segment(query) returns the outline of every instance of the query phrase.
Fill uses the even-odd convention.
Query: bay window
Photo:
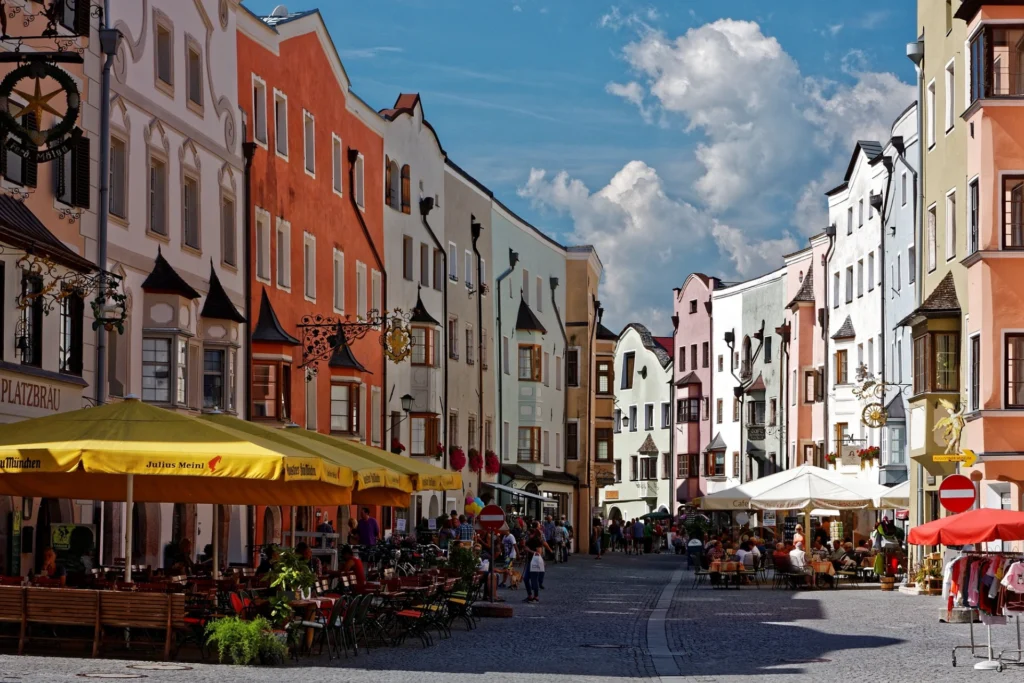
[[[331,385],[331,398],[330,423],[332,432],[350,435],[356,435],[360,433],[360,385],[353,383]]]
[[[227,369],[226,356],[226,349],[204,349],[203,356],[203,408],[210,410],[226,410],[225,391]]]
[[[959,334],[955,332],[928,332],[914,339],[914,393],[937,392],[958,392],[960,368],[959,357]]]
[[[711,477],[725,477],[725,451],[715,451],[708,454],[706,460],[706,476]]]
[[[522,381],[541,381],[541,347],[537,345],[532,345],[520,344],[518,350],[518,378]]]
[[[519,462],[525,462],[536,463],[540,461],[540,439],[541,431],[539,427],[519,427],[518,434],[518,458]]]
[[[1024,25],[986,25],[972,38],[970,46],[971,84],[971,102],[985,98],[1014,98],[1024,96],[1024,81],[1020,78],[1024,67]]]
[[[144,338],[142,352],[142,397],[144,401],[159,403],[171,403],[172,368],[171,338]]]
[[[596,459],[600,461],[607,461],[613,459],[613,433],[611,428],[597,428],[595,431]]]
[[[1005,391],[1007,408],[1024,408],[1024,335],[1018,334],[1007,334],[1006,339],[1006,355],[1005,359],[1006,369],[1006,384]]]
[[[428,327],[411,327],[411,341],[412,345],[411,364],[417,366],[422,366],[435,367],[437,364],[436,352],[435,348],[436,344],[436,329]]]

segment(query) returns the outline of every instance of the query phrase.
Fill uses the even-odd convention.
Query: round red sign
[[[505,524],[505,516],[503,510],[497,505],[492,504],[484,507],[478,515],[478,521],[481,528],[490,531],[497,531]]]
[[[944,478],[939,488],[939,500],[941,505],[950,512],[955,513],[965,512],[973,507],[976,496],[974,484],[969,478],[963,475],[951,475]]]

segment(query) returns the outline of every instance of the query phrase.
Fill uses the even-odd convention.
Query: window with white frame
[[[901,175],[901,205],[906,207],[908,194],[907,172],[903,171]]]
[[[973,412],[980,409],[981,356],[980,349],[980,335],[972,335],[969,340],[969,370],[970,378],[968,390],[968,402],[969,410]]]
[[[851,205],[847,210],[847,235],[852,235],[853,231],[854,215],[854,210]]]
[[[926,236],[927,242],[927,257],[928,261],[927,265],[929,273],[933,271],[937,268],[937,221],[936,206],[934,205],[927,210],[927,232]]]
[[[144,338],[142,352],[142,401],[161,403],[171,403],[172,370],[171,338]]]
[[[356,261],[356,275],[357,315],[364,319],[367,317],[367,274],[366,265],[359,261]]]
[[[529,305],[530,295],[530,282],[529,271],[523,269],[522,291],[522,295],[523,299],[527,305]]]
[[[226,403],[226,391],[231,389],[227,386],[226,378],[227,374],[226,350],[206,348],[203,351],[203,408],[207,410],[226,410],[228,407]]]
[[[344,252],[334,248],[333,253],[333,306],[335,311],[343,314],[345,309],[344,302],[345,287],[344,283],[345,269]]]
[[[403,278],[410,281],[414,280],[413,241],[412,237],[407,235],[403,237]]]
[[[371,310],[377,311],[379,313],[383,311],[382,296],[382,283],[380,271],[371,268]]]
[[[841,295],[840,290],[841,284],[840,275],[838,272],[833,274],[833,308],[838,308],[840,301],[840,297]]]
[[[155,41],[156,45],[155,54],[157,85],[173,86],[173,36],[171,27],[158,23],[155,29],[156,37]]]
[[[433,288],[438,291],[442,290],[445,281],[444,262],[443,256],[444,252],[435,248],[433,251]]]
[[[343,195],[343,149],[342,140],[332,133],[332,173],[333,191],[339,195]]]
[[[287,96],[275,89],[274,94],[275,136],[275,148],[278,155],[288,158],[288,137]]]
[[[869,292],[874,290],[875,286],[875,253],[871,252],[868,256],[867,265],[867,289]]]
[[[453,242],[449,242],[448,247],[448,255],[447,259],[448,265],[448,277],[453,282],[458,282],[458,276],[457,245]]]
[[[505,375],[510,375],[509,345],[509,337],[502,337],[502,370]]]
[[[562,386],[562,361],[561,356],[555,356],[555,378],[556,390],[561,390]]]
[[[269,283],[271,278],[270,266],[271,254],[270,215],[265,211],[257,207],[256,212],[256,228],[255,232],[256,250],[256,279]]]
[[[851,303],[854,297],[854,281],[853,266],[848,266],[846,270],[846,295],[845,299],[846,303]]]
[[[908,249],[908,284],[914,284],[916,280],[916,250],[915,246],[910,246]]]
[[[935,111],[936,105],[936,84],[933,79],[928,85],[926,94],[927,138],[929,148],[934,147],[936,140],[936,115]]]
[[[253,101],[253,133],[255,141],[265,146],[267,143],[267,91],[265,82],[258,76],[252,73]]]
[[[661,429],[667,429],[671,427],[671,402],[661,402]]]
[[[225,196],[221,198],[221,211],[222,261],[226,264],[232,266],[237,265],[237,256],[235,202],[229,197]]]
[[[865,203],[862,197],[858,202],[858,228],[863,227],[864,223],[864,207]]]
[[[426,243],[420,242],[420,274],[419,283],[424,287],[429,287],[430,269],[430,248]]]
[[[110,144],[109,213],[125,220],[128,215],[128,198],[127,193],[128,177],[127,173],[128,151],[127,142],[111,135]],[[25,182],[23,177],[12,178],[8,169],[8,180],[13,179],[20,184]],[[10,160],[7,167],[11,167]]]
[[[313,115],[303,109],[304,165],[306,172],[315,176],[315,120]]]
[[[536,276],[535,280],[536,296],[536,302],[537,312],[543,312],[543,281],[540,276]]]
[[[864,292],[864,263],[863,259],[857,261],[857,296],[859,297],[863,296]]]
[[[945,249],[946,259],[950,260],[956,257],[956,195],[955,190],[949,192],[946,196],[945,234],[946,242]]]
[[[472,290],[473,288],[473,256],[471,250],[465,250],[464,255],[464,262],[465,282],[466,288]]]
[[[162,159],[151,156],[149,170],[149,230],[155,234],[163,236],[168,236],[167,221],[167,211],[168,207],[167,198],[167,163]]]
[[[472,326],[467,324],[465,332],[465,340],[466,362],[471,365],[475,363],[475,344],[474,331]]]
[[[276,261],[277,273],[277,286],[284,289],[290,288],[291,263],[290,240],[291,227],[289,222],[282,219],[278,218],[276,228],[276,241],[277,257]]]
[[[357,158],[354,167],[354,194],[357,205],[361,208],[365,207],[364,198],[364,157],[360,154]]]
[[[869,376],[873,376],[874,360],[874,355],[875,351],[874,346],[874,339],[870,338],[867,342],[866,361],[867,372]]]
[[[955,60],[950,60],[945,69],[945,129],[948,133],[954,126],[956,116],[955,109]]]
[[[203,102],[203,74],[201,49],[199,45],[189,40],[189,44],[186,51],[186,81],[187,79],[186,87],[188,102],[189,105],[202,108]]]
[[[304,234],[303,244],[304,292],[306,299],[315,300],[316,296],[316,246],[315,237],[308,232]]]
[[[330,417],[331,431],[344,434],[358,434],[360,430],[360,385],[353,383],[337,384],[331,386],[331,410]]]

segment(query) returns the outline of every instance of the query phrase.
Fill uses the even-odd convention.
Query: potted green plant
[[[214,621],[207,625],[205,633],[207,644],[217,648],[219,661],[223,663],[228,660],[237,665],[261,664],[268,665],[278,665],[284,663],[287,656],[287,647],[274,633],[268,620],[259,616],[248,622],[237,617],[228,617]]]
[[[448,568],[458,573],[460,586],[460,590],[468,590],[472,582],[472,578],[478,567],[479,561],[472,549],[462,544],[454,545],[450,550],[448,558]]]
[[[276,594],[270,597],[271,613],[277,626],[283,626],[290,620],[293,610],[290,603],[295,600],[302,597],[303,592],[310,590],[315,584],[316,578],[310,569],[306,560],[291,549],[282,549],[272,567],[270,574],[270,589],[276,589]]]

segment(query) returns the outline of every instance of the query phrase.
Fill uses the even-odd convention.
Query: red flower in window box
[[[391,452],[396,454],[400,454],[406,450],[406,448],[400,441],[397,437],[393,437],[391,441]]]
[[[488,450],[485,455],[485,471],[489,474],[494,475],[500,473],[500,462],[496,454],[492,450]]]
[[[476,448],[470,448],[468,455],[468,459],[469,467],[471,472],[478,472],[483,468],[484,462],[482,455]]]
[[[459,447],[452,447],[449,454],[451,467],[454,471],[460,471],[466,466],[466,456],[463,450]]]
[[[444,452],[444,447],[442,443],[438,442],[436,446],[435,453],[436,457],[441,457],[441,456]]]
[[[835,464],[839,458],[836,453],[832,452],[825,455],[825,460],[827,464]]]

